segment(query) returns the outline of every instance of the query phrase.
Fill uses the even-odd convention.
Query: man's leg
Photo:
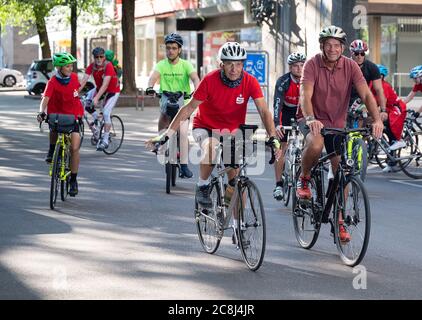
[[[303,154],[302,159],[302,171],[299,179],[299,183],[297,187],[297,197],[301,199],[311,199],[312,195],[308,185],[310,180],[311,169],[317,164],[318,160],[324,146],[324,140],[323,136],[319,134],[315,137],[312,133],[306,134],[306,143]]]
[[[275,173],[276,186],[273,192],[273,197],[277,200],[281,200],[283,196],[283,183],[282,179],[285,160],[285,153],[287,149],[287,145],[286,141],[281,143],[282,152],[280,158],[276,161],[274,165]]]
[[[55,146],[58,136],[57,132],[53,131],[50,130],[49,135],[49,150],[45,159],[45,160],[47,163],[51,163],[54,153]]]
[[[97,150],[102,150],[107,148],[109,143],[109,133],[112,125],[111,120],[111,113],[113,109],[117,102],[119,95],[119,93],[115,93],[115,94],[106,100],[105,105],[103,108],[104,126],[104,130],[100,144],[98,146]]]
[[[181,178],[190,178],[194,175],[193,174],[189,169],[187,165],[188,163],[189,147],[188,132],[189,124],[189,120],[186,120],[180,124],[180,139],[179,144],[180,148]]]
[[[78,191],[77,176],[80,160],[80,136],[79,132],[73,132],[71,135],[71,173],[70,184],[69,195],[73,197],[74,196],[78,194]]]

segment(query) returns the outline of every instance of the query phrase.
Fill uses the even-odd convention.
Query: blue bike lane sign
[[[247,58],[244,65],[244,70],[255,77],[258,81],[261,86],[268,85],[268,70],[267,72],[268,64],[268,53],[260,51],[250,52],[250,50],[247,54]]]

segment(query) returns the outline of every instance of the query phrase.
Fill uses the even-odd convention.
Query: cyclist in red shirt
[[[59,114],[74,114],[75,120],[80,119],[83,115],[83,107],[79,98],[79,90],[80,86],[77,74],[73,72],[73,63],[77,61],[70,53],[56,53],[53,57],[53,64],[56,68],[56,74],[49,79],[41,101],[39,113],[36,119],[40,122],[44,120],[48,114],[58,113]],[[77,176],[80,158],[79,153],[80,142],[79,123],[80,122],[76,121],[74,130],[71,134],[71,174],[69,196],[75,196],[78,192]],[[51,163],[57,138],[57,132],[50,131],[50,147],[45,161]]]
[[[85,106],[86,111],[92,114],[94,122],[90,124],[92,126],[98,116],[94,107],[98,105],[99,100],[105,95],[103,109],[104,123],[105,121],[104,130],[104,134],[97,145],[97,151],[101,151],[107,148],[109,143],[109,132],[111,128],[111,114],[112,110],[116,104],[120,93],[120,83],[112,62],[106,60],[105,51],[102,47],[97,47],[92,52],[95,61],[89,65],[85,72],[84,78],[82,79],[80,91],[83,89],[88,79],[92,75],[95,81],[96,87],[87,93],[87,103]]]
[[[266,103],[257,79],[243,70],[244,62],[246,58],[246,51],[238,42],[227,42],[219,50],[220,69],[213,71],[205,76],[194,93],[193,98],[188,104],[181,108],[167,130],[163,134],[148,141],[147,145],[151,147],[155,142],[161,141],[165,136],[171,136],[178,128],[181,122],[188,119],[193,112],[198,110],[193,120],[193,136],[200,146],[203,156],[200,166],[199,182],[196,186],[196,197],[200,205],[204,207],[210,207],[212,203],[210,196],[210,176],[214,166],[214,155],[213,151],[220,141],[213,135],[217,130],[219,135],[223,135],[225,131],[233,134],[245,121],[247,109],[247,103],[250,97],[253,99],[269,136],[273,138],[274,144],[279,150],[279,143],[276,137],[276,132],[271,114]],[[233,169],[228,171],[229,189],[234,188],[233,179],[237,172]],[[277,151],[276,158],[280,156],[281,151]]]
[[[306,60],[306,55],[298,52],[295,52],[288,55],[287,62],[289,66],[289,72],[280,77],[275,84],[274,103],[274,124],[276,128],[277,134],[281,142],[282,151],[280,159],[274,164],[275,171],[276,185],[273,191],[273,196],[275,199],[280,201],[283,197],[283,186],[282,175],[284,164],[284,154],[287,148],[287,137],[282,130],[282,126],[291,126],[291,118],[296,119],[296,115],[299,103],[299,96],[300,80],[302,73],[304,63]]]
[[[309,187],[311,170],[314,164],[316,164],[324,146],[329,154],[339,147],[339,139],[335,139],[333,135],[323,137],[320,132],[323,127],[345,128],[346,118],[352,88],[352,84],[367,107],[374,120],[372,127],[373,133],[376,138],[380,138],[383,130],[383,124],[374,98],[358,65],[352,60],[342,55],[346,45],[346,35],[340,27],[330,26],[323,29],[319,35],[321,53],[316,55],[305,63],[301,83],[301,89],[300,104],[305,120],[310,132],[305,129],[305,146],[302,158],[302,170],[297,187],[297,198],[302,199],[311,199],[312,195]],[[342,225],[340,220],[340,236],[343,243],[351,240],[350,235]],[[333,171],[336,172],[341,157],[335,157],[331,159]]]
[[[412,90],[408,95],[407,97],[403,99],[404,103],[406,103],[406,104],[412,100],[415,96],[418,91],[422,92],[422,65],[418,65],[413,68],[412,69],[409,74],[410,78],[414,80],[415,84]],[[421,106],[418,111],[415,117],[419,117],[419,116],[422,112],[422,106]]]

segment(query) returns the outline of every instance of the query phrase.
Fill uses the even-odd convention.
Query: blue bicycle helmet
[[[104,49],[100,47],[95,47],[97,48],[93,49],[92,54],[94,56],[103,55],[105,54],[105,50]]]
[[[410,78],[414,79],[417,78],[422,77],[422,65],[418,65],[413,68],[412,69],[409,74]]]
[[[171,33],[171,34],[166,35],[164,40],[165,44],[170,43],[176,43],[180,45],[181,46],[183,46],[183,40],[181,36],[179,34],[175,33]]]
[[[389,73],[388,68],[385,66],[381,64],[377,64],[377,66],[381,75],[384,75],[382,76],[387,77]]]

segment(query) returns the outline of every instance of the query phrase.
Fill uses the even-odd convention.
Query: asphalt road
[[[116,108],[115,113],[121,116],[126,126],[125,141],[120,151],[111,157],[97,151],[85,141],[81,151],[81,165],[79,175],[79,195],[64,202],[59,201],[56,211],[49,210],[49,185],[48,166],[43,162],[48,145],[46,133],[40,133],[35,118],[39,101],[23,98],[25,92],[7,92],[0,95],[0,299],[269,299],[422,299],[422,236],[421,181],[410,180],[402,173],[382,174],[377,167],[370,168],[366,184],[370,196],[372,215],[372,233],[366,257],[357,269],[344,266],[338,256],[327,226],[323,226],[319,240],[312,250],[301,249],[295,239],[290,211],[272,198],[273,168],[267,166],[264,174],[253,178],[260,188],[265,206],[267,222],[267,249],[263,266],[256,272],[249,271],[228,236],[224,238],[218,251],[213,255],[206,254],[199,243],[193,219],[193,191],[196,178],[179,182],[173,193],[167,196],[164,187],[164,170],[153,155],[144,148],[143,141],[155,133],[158,116],[158,108],[145,108],[145,112],[131,108]],[[256,114],[250,117],[250,123],[257,120]],[[191,166],[197,178],[198,167]]]

